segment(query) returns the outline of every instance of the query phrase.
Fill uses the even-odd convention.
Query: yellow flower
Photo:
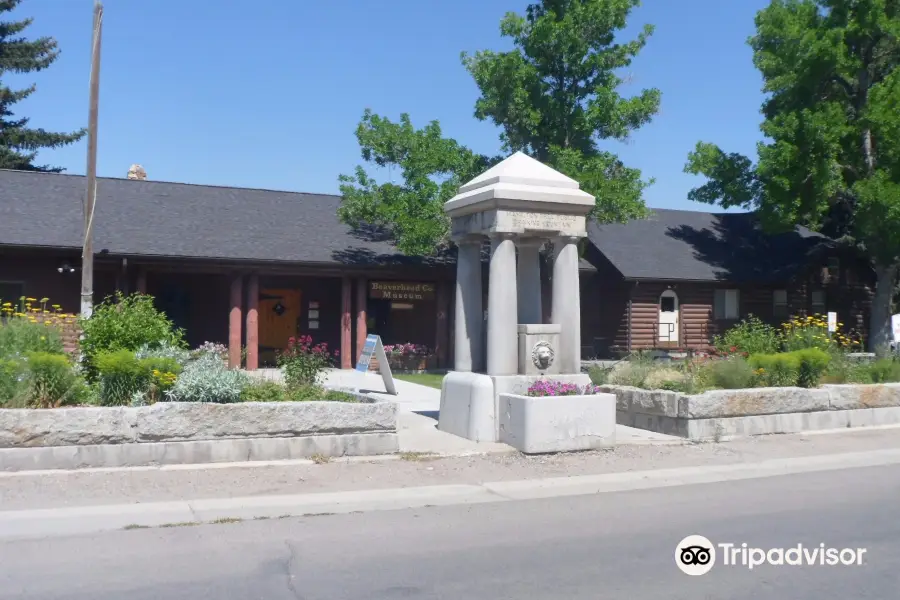
[[[28,297],[29,298],[25,298],[26,302],[34,302],[38,301],[34,298]]]

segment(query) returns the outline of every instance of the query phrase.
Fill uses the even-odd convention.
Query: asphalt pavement
[[[633,600],[831,600],[897,598],[900,578],[900,466],[892,465],[634,491],[520,501],[119,531],[94,535],[0,543],[0,594],[4,599],[137,600],[357,599],[548,600],[576,599]],[[861,566],[724,566],[722,554],[707,575],[688,576],[675,563],[676,546],[691,534],[706,536],[716,545],[724,543],[767,549],[797,546],[866,549]]]

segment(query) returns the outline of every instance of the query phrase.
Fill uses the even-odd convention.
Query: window
[[[788,299],[787,290],[773,290],[773,316],[780,318],[784,318],[788,316]]]
[[[830,281],[838,281],[840,273],[840,260],[836,257],[829,257],[827,265],[827,273]]]
[[[819,289],[811,291],[811,310],[813,314],[817,314],[824,315],[826,312],[826,295],[824,290]]]
[[[718,320],[736,320],[740,318],[739,305],[739,291],[735,289],[720,289],[715,291],[714,302],[714,318]]]
[[[660,300],[660,312],[675,312],[675,298],[671,296],[663,296]]]

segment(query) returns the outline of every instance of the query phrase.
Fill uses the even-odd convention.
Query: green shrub
[[[317,385],[304,385],[289,387],[277,382],[269,381],[258,381],[249,384],[242,389],[240,396],[241,402],[287,402],[322,401],[358,402],[358,398],[354,395],[334,390],[329,390]]]
[[[132,351],[122,349],[116,351],[99,353],[95,358],[95,366],[97,370],[99,381],[99,395],[100,403],[105,406],[115,406],[130,405],[149,390],[152,380],[151,365],[148,361],[153,359],[139,360]]]
[[[0,358],[24,357],[28,352],[40,352],[62,354],[64,350],[62,341],[58,331],[55,327],[38,322],[33,322],[26,318],[19,318],[11,317],[0,320]]]
[[[731,357],[726,359],[711,361],[707,367],[710,382],[713,387],[723,389],[740,389],[753,387],[755,376],[754,370],[747,361],[739,357]]]
[[[287,400],[296,402],[301,401],[328,401],[351,402],[358,402],[357,396],[334,390],[329,390],[317,385],[307,385],[290,388],[288,390]]]
[[[28,354],[24,365],[25,397],[26,406],[34,408],[54,408],[66,405],[77,404],[83,400],[86,390],[84,383],[76,373],[67,356],[60,354],[41,352],[33,352]]]
[[[772,354],[778,352],[780,348],[780,340],[777,330],[773,327],[764,323],[755,316],[751,316],[726,331],[724,335],[714,337],[714,345],[717,351],[723,354],[744,353],[751,354]]]
[[[167,395],[168,400],[183,402],[198,402],[231,403],[240,401],[242,391],[253,382],[245,373],[235,370],[229,370],[219,358],[213,354],[205,354],[199,358],[187,364]]]
[[[88,376],[92,379],[98,376],[96,361],[99,354],[125,350],[133,352],[167,346],[184,347],[183,331],[175,328],[172,323],[164,313],[156,309],[151,296],[136,294],[127,297],[118,292],[114,297],[108,298],[94,308],[93,315],[88,319],[81,319],[82,336],[81,349],[83,357],[83,365]]]
[[[333,365],[332,357],[325,343],[315,344],[310,336],[302,336],[298,338],[289,338],[288,348],[278,356],[278,364],[283,370],[286,385],[290,388],[316,385],[325,370]]]
[[[20,360],[0,358],[0,407],[5,407],[11,404],[21,396],[24,386],[24,363]]]
[[[777,353],[775,354],[756,354],[749,357],[748,362],[762,385],[768,387],[774,387],[797,386],[799,371],[799,363],[796,356],[790,353]]]
[[[830,353],[818,348],[808,348],[789,353],[795,356],[797,363],[797,383],[800,387],[811,388],[818,386],[828,367],[831,357]]]
[[[589,368],[588,374],[591,380],[594,385],[607,385],[612,369],[598,366],[593,366]]]
[[[657,366],[652,358],[648,355],[640,353],[632,356],[627,362],[619,363],[609,371],[607,379],[608,384],[613,385],[637,387],[643,387],[646,378]]]
[[[192,357],[192,352],[183,347],[166,342],[162,344],[153,346],[145,344],[134,353],[138,359],[153,358],[168,358],[173,360],[183,367]]]
[[[834,352],[827,370],[822,379],[822,383],[837,384],[865,384],[872,383],[872,379],[870,371],[871,363],[851,359],[843,352]]]
[[[274,402],[285,401],[287,394],[286,387],[282,384],[272,381],[257,381],[249,384],[241,390],[240,397],[240,402]]]
[[[884,358],[876,361],[867,366],[867,372],[871,383],[879,383],[900,382],[900,362],[894,359]]]

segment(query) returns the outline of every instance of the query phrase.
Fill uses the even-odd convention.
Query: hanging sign
[[[360,372],[364,373],[368,372],[373,355],[377,358],[380,371],[385,387],[387,393],[393,395],[397,394],[392,374],[381,338],[377,335],[371,334],[367,337],[355,369]]]
[[[435,285],[431,283],[409,282],[386,282],[372,281],[369,286],[369,297],[375,299],[425,301],[432,300],[435,296]]]

